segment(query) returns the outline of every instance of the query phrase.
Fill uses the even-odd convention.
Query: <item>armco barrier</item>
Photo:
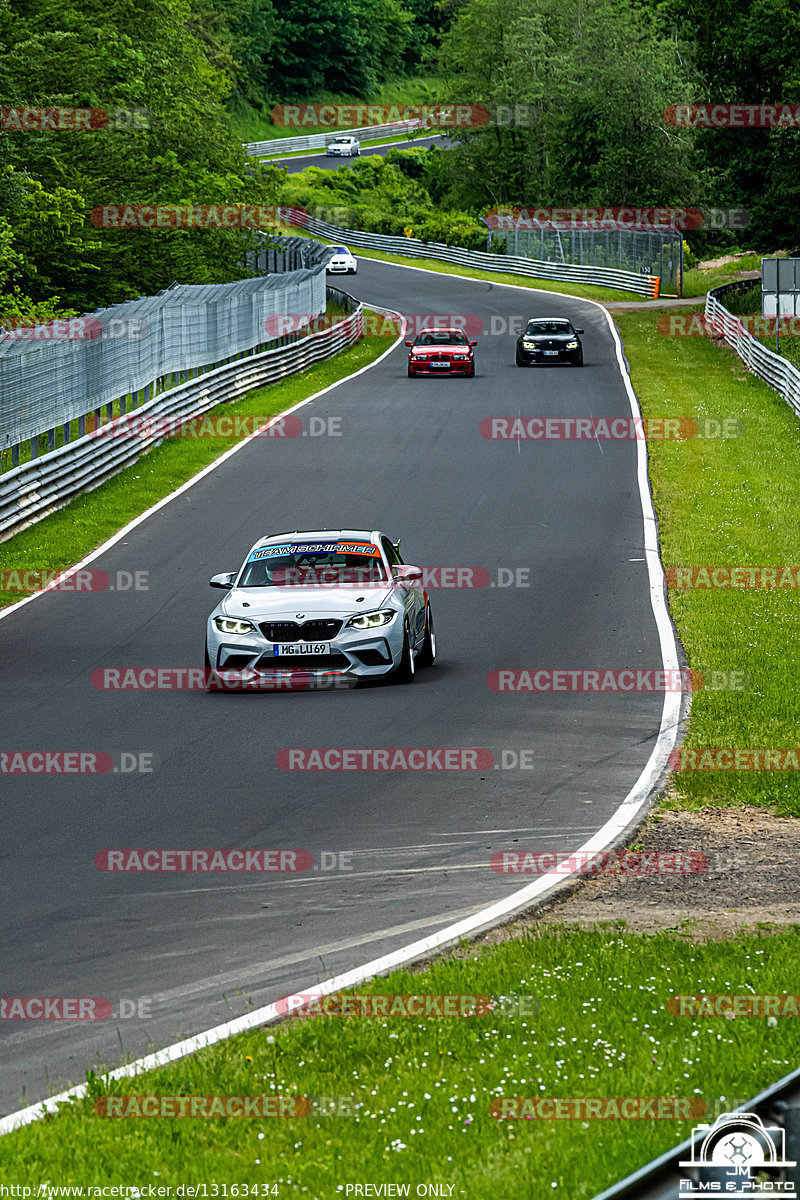
[[[79,493],[91,490],[135,460],[145,450],[162,439],[158,420],[155,429],[146,431],[146,417],[166,417],[189,420],[221,403],[237,400],[251,390],[297,372],[354,344],[363,332],[363,307],[348,294],[329,289],[329,294],[346,308],[353,308],[349,315],[332,327],[259,354],[205,372],[194,379],[162,393],[135,409],[134,413],[105,424],[102,436],[91,433],[0,476],[0,542],[62,506]],[[143,435],[114,437],[114,427],[134,415]]]
[[[320,133],[291,136],[284,138],[244,144],[245,152],[250,155],[275,157],[298,150],[322,148],[337,137],[350,136],[356,137],[367,136],[371,139],[417,130],[425,126],[425,122],[417,118],[409,120],[337,131],[330,130]]]
[[[660,278],[617,269],[554,263],[520,257],[489,253],[422,241],[411,237],[397,237],[341,228],[309,216],[304,210],[287,207],[281,210],[284,217],[290,224],[326,238],[360,248],[377,250],[412,257],[427,257],[475,269],[489,270],[537,278],[589,284],[614,288],[654,298],[659,294]]]
[[[736,281],[711,291],[706,296],[705,315],[714,329],[737,354],[752,371],[778,392],[800,417],[800,370],[785,358],[766,347],[746,330],[741,319],[727,310],[720,301],[720,297],[734,294],[760,285],[760,280]]]

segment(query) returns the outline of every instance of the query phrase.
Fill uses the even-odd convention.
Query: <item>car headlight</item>
[[[566,348],[571,350],[573,349],[577,349],[579,344],[577,340],[573,340],[566,344]]]
[[[454,354],[452,356],[453,360],[466,360],[468,356],[465,354]]]
[[[530,348],[535,348],[536,344],[535,340],[529,339],[523,339],[523,346]]]
[[[217,616],[214,620],[217,629],[221,632],[228,635],[243,635],[254,631],[254,627],[253,623],[247,620]]]
[[[383,626],[391,622],[395,616],[395,611],[390,609],[360,614],[350,618],[347,622],[347,627],[352,627],[361,630]]]

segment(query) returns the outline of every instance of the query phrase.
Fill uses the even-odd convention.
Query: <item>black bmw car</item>
[[[542,363],[568,362],[577,366],[583,366],[583,355],[582,344],[579,336],[584,330],[574,328],[570,321],[562,318],[535,318],[528,321],[526,328],[517,339],[516,348],[516,365],[520,367]]]

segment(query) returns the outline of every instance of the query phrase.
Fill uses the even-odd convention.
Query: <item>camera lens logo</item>
[[[679,1167],[701,1168],[700,1181],[681,1179],[680,1195],[693,1195],[708,1192],[708,1183],[702,1183],[702,1169],[715,1168],[714,1179],[719,1179],[721,1174],[725,1181],[725,1196],[750,1197],[761,1192],[773,1192],[774,1182],[768,1181],[764,1184],[752,1178],[751,1172],[766,1170],[780,1170],[797,1164],[785,1159],[785,1131],[777,1126],[765,1126],[759,1115],[747,1113],[722,1113],[712,1125],[699,1125],[694,1129],[689,1160],[680,1160]],[[792,1183],[783,1183],[780,1190],[783,1196],[797,1197]]]

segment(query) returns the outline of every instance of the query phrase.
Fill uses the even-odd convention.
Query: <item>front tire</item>
[[[515,358],[516,366],[520,368],[527,365],[523,359],[522,359],[518,353]]]
[[[433,666],[436,658],[436,638],[434,624],[430,606],[427,606],[426,613],[425,637],[418,658],[419,667],[428,667]]]
[[[404,626],[404,636],[403,647],[400,661],[392,675],[392,682],[398,684],[407,684],[413,682],[415,675],[415,662],[408,625]]]

